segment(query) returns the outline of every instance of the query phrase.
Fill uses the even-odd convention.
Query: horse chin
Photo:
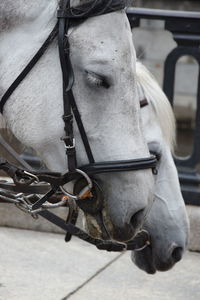
[[[133,262],[142,270],[149,274],[155,274],[156,272],[157,271],[153,260],[152,249],[150,246],[147,246],[146,248],[140,251],[136,252],[137,251],[132,251],[131,257]]]

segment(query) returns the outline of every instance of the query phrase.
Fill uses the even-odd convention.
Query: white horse
[[[70,29],[70,38],[71,58],[75,75],[75,84],[73,89],[82,117],[93,152],[97,161],[107,160],[137,158],[149,156],[147,141],[151,149],[153,145],[162,153],[156,185],[150,170],[100,176],[106,197],[103,212],[103,221],[106,225],[109,235],[116,240],[128,240],[135,234],[136,230],[142,223],[145,214],[151,206],[154,192],[159,195],[150,210],[145,226],[150,232],[152,237],[152,254],[147,257],[145,253],[136,254],[136,263],[142,268],[150,272],[156,269],[168,269],[175,261],[170,260],[176,253],[181,252],[177,248],[185,249],[188,226],[176,174],[170,152],[173,129],[160,131],[161,122],[150,124],[148,115],[144,117],[146,111],[152,109],[150,105],[142,110],[143,126],[141,121],[139,103],[137,94],[135,65],[136,61],[130,28],[126,15],[123,11],[113,13],[89,19],[82,24]],[[61,117],[63,113],[61,77],[57,47],[56,42],[48,51],[8,101],[4,110],[4,116],[8,125],[14,133],[24,144],[33,147],[51,170],[65,172],[67,168],[64,146],[60,139],[63,134],[63,123]],[[34,5],[23,1],[13,1],[1,1],[0,6],[0,93],[3,94],[40,46],[56,22],[57,1],[53,0],[34,1]],[[165,154],[175,179],[173,196],[178,199],[177,204],[166,189],[169,182],[160,179],[166,178],[165,169],[161,168],[161,163],[165,163]],[[80,165],[87,162],[80,136],[76,128],[76,136],[78,152],[78,161]],[[101,230],[92,217],[87,220],[94,227],[93,234],[101,237]],[[163,103],[156,106],[157,116],[164,116],[158,113],[159,108],[169,112],[169,106]],[[180,217],[184,225],[181,234],[181,228],[176,223]],[[162,212],[163,217],[157,220],[158,210]],[[162,240],[164,234],[166,239],[161,245],[157,237]],[[75,5],[86,1],[73,1]],[[173,227],[173,233],[165,231]],[[14,41],[15,51],[11,50]],[[170,117],[168,125],[173,123]],[[150,125],[154,127],[149,133]],[[151,263],[151,269],[146,268]],[[181,208],[179,213],[177,205]],[[150,91],[153,92],[153,85]]]
[[[124,10],[115,12],[88,19],[81,24],[70,29],[69,37],[71,60],[75,76],[73,91],[86,131],[96,161],[123,160],[145,157],[149,157],[149,152],[142,127],[139,104],[137,100],[135,74],[136,59],[130,26]],[[60,66],[57,43],[54,42],[37,64],[11,96],[4,108],[4,116],[8,125],[14,134],[22,143],[35,149],[47,166],[54,171],[64,172],[68,169],[64,144],[61,138],[64,134],[62,88],[62,76]],[[2,96],[39,48],[54,26],[57,20],[56,15],[59,0],[37,0],[33,2],[24,0],[0,0],[0,96]],[[154,181],[152,169],[138,171],[98,175],[102,183],[104,194],[104,207],[102,211],[102,224],[98,225],[94,217],[88,217],[87,221],[93,228],[93,235],[101,237],[105,224],[108,234],[114,239],[120,241],[126,241],[132,238],[140,227],[145,213],[152,201],[154,192]],[[75,126],[75,134],[77,149],[77,158],[79,166],[88,162],[79,133]],[[74,6],[91,1],[82,0],[70,1]]]
[[[150,150],[158,153],[160,157],[159,162],[155,185],[155,198],[143,227],[151,234],[151,245],[139,252],[132,252],[132,258],[136,265],[147,272],[154,274],[156,270],[165,271],[171,268],[176,262],[180,260],[187,246],[188,241],[189,223],[179,184],[177,171],[172,156],[173,148],[175,140],[175,122],[171,107],[167,98],[153,77],[139,61],[136,65],[138,95],[140,100],[146,98],[149,104],[141,110],[145,136],[147,142]]]

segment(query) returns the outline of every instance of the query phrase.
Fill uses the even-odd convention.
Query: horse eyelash
[[[95,77],[91,75],[93,74],[87,73],[87,74],[87,78],[89,82],[93,85],[100,86],[102,86],[103,80],[102,79],[95,76]]]
[[[87,78],[90,84],[94,85],[98,87],[100,87],[109,88],[110,86],[107,81],[104,77],[93,72],[87,71],[85,71],[87,75]]]

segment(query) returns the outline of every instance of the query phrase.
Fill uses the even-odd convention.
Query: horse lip
[[[171,259],[170,259],[167,261],[162,261],[158,258],[155,258],[155,266],[157,270],[162,272],[165,271],[166,271],[172,268],[176,263],[176,262]]]
[[[149,274],[153,274],[152,275],[156,273],[157,269],[154,263],[152,252],[152,250],[151,246],[147,246],[146,248],[138,252],[136,251],[132,251],[132,255],[131,256],[134,263],[142,270]]]
[[[155,264],[156,266],[156,268],[157,270],[162,272],[170,270],[175,264],[175,262],[165,263],[162,262],[161,264],[160,262]]]
[[[134,251],[132,253],[132,259],[135,264],[141,269],[149,274],[155,274],[157,270],[158,271],[162,272],[166,271],[170,269],[174,266],[176,262],[171,259],[166,261],[161,260],[159,257],[153,255],[151,246],[147,246],[146,248],[141,251],[138,252]]]

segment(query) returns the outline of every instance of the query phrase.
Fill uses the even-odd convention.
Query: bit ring
[[[61,191],[67,196],[72,199],[76,200],[76,201],[81,199],[81,196],[92,189],[93,185],[92,181],[88,175],[83,171],[79,169],[74,170],[85,178],[87,182],[87,186],[82,189],[78,195],[73,195],[75,194],[70,193],[66,190],[65,189],[63,186],[60,186]]]

